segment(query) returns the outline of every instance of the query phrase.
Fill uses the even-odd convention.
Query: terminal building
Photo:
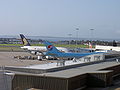
[[[0,38],[0,44],[21,44],[22,43],[21,40],[22,39],[14,38]],[[38,40],[34,39],[28,39],[28,41],[32,44],[41,44],[41,40],[37,39]]]

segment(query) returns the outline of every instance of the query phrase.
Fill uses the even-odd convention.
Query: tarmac
[[[31,55],[30,53],[26,52],[0,52],[0,66],[27,66],[31,65],[44,64],[50,62],[57,62],[54,60],[45,60],[41,61],[36,59],[32,60],[26,59],[21,59],[15,58],[13,57],[20,56],[30,56],[35,57],[35,55]]]

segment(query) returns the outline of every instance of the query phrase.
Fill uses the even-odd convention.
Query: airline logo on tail
[[[56,53],[60,52],[56,47],[49,42],[47,41],[43,41],[44,45],[45,44],[47,49],[49,53]]]
[[[27,41],[24,37],[23,39],[23,44],[26,45],[29,43]]]
[[[24,46],[30,46],[30,44],[27,40],[23,34],[20,34],[20,36],[22,40]]]
[[[54,48],[52,47],[54,46],[50,45],[46,47],[48,48],[48,50],[50,51]]]

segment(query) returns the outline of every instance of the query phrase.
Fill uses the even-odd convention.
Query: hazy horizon
[[[57,37],[53,36],[24,36],[28,39],[39,40],[39,39],[46,40],[54,41],[67,40],[90,40],[94,41],[98,40],[105,41],[113,41],[114,40],[119,42],[120,40],[120,39],[104,38],[84,38],[70,37],[61,37],[57,36],[59,37],[55,36]],[[20,36],[18,35],[0,35],[0,38],[15,38],[20,39]]]

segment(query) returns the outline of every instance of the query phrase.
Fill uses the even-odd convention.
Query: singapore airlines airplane
[[[31,46],[30,44],[23,34],[20,34],[21,39],[24,46],[22,47],[20,48],[22,48],[29,51],[33,54],[42,53],[47,51],[47,50],[45,46]],[[61,47],[56,47],[59,51],[64,52],[68,52],[67,48]]]

